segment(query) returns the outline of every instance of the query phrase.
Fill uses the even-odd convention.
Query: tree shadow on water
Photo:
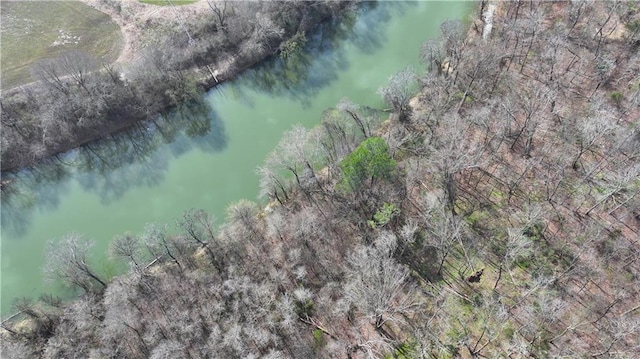
[[[184,129],[185,141],[188,145],[193,145],[201,150],[212,153],[223,151],[227,146],[228,140],[224,124],[219,116],[210,106],[206,99],[203,98],[198,101],[194,101],[190,103],[180,107],[176,113],[177,118],[176,121],[180,127]]]
[[[229,97],[245,106],[249,108],[255,108],[255,100],[250,94],[250,87],[246,86],[248,81],[242,81],[244,80],[243,76],[247,76],[253,70],[249,69],[242,76],[232,81],[226,82],[216,86],[212,91],[216,93],[208,92],[213,98],[217,98],[221,97],[223,99]]]
[[[410,5],[394,4],[389,5],[365,2],[356,11],[347,13],[339,18],[322,24],[316,31],[303,35],[299,35],[281,45],[279,53],[240,76],[238,80],[240,84],[274,96],[285,96],[300,102],[305,106],[310,105],[312,99],[323,89],[339,78],[340,72],[348,70],[351,65],[348,59],[350,48],[345,44],[351,44],[358,50],[370,55],[385,44],[387,25],[392,16],[393,11],[400,11]]]
[[[89,143],[73,151],[44,160],[32,168],[12,173],[2,173],[3,184],[1,195],[0,217],[3,237],[14,238],[24,237],[32,223],[35,211],[55,211],[63,197],[69,192],[72,177],[76,179],[84,191],[97,194],[104,204],[110,203],[122,197],[127,191],[139,187],[151,187],[159,185],[164,179],[171,159],[176,158],[196,147],[206,152],[219,152],[227,147],[227,139],[224,124],[204,99],[200,99],[180,106],[157,118],[137,123],[129,129],[100,140]]]
[[[140,124],[129,130],[116,135],[111,138],[84,147],[75,164],[80,173],[78,181],[86,191],[98,194],[104,203],[109,203],[122,197],[128,190],[139,187],[157,187],[164,179],[171,160],[180,157],[196,147],[208,152],[222,151],[227,145],[227,139],[222,122],[204,99],[198,99],[177,107],[153,120]]]
[[[359,15],[357,20],[354,24],[348,40],[354,47],[366,54],[371,54],[382,47],[388,39],[387,36],[388,24],[394,16],[401,16],[412,8],[417,6],[417,1],[387,1],[379,2],[365,2],[359,10]]]
[[[78,170],[77,180],[85,191],[96,193],[104,204],[109,203],[119,198],[132,188],[144,186],[149,187],[158,185],[163,179],[168,166],[168,158],[158,151],[159,141],[153,136],[148,136],[146,128],[139,127],[134,130],[130,130],[117,136],[111,140],[107,140],[85,146],[81,150],[75,165]]]
[[[20,239],[26,235],[32,222],[35,210],[46,211],[55,210],[59,205],[61,196],[69,191],[69,169],[54,158],[43,161],[37,166],[31,169],[26,169],[16,172],[2,174],[2,181],[8,184],[3,186],[0,196],[0,214],[2,230],[2,239]]]
[[[0,236],[1,240],[6,240],[8,238],[19,238],[25,235],[31,223],[31,212],[28,210],[29,204],[27,204],[26,209],[24,205],[7,204],[7,202],[4,195],[2,197],[2,203],[0,207],[1,216],[2,236]]]

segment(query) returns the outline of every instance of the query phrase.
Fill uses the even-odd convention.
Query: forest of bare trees
[[[50,248],[46,273],[84,291],[75,301],[62,302],[52,297],[16,302],[19,318],[3,323],[3,357],[170,358],[525,358],[556,357],[633,358],[640,350],[640,286],[640,122],[640,13],[632,2],[511,2],[497,3],[490,35],[481,21],[472,23],[468,32],[459,21],[448,21],[441,26],[441,38],[424,43],[422,56],[427,72],[403,70],[378,91],[394,114],[359,106],[346,99],[324,114],[320,125],[312,129],[293,127],[257,171],[261,175],[260,192],[266,207],[244,199],[229,206],[226,218],[217,220],[202,210],[189,210],[173,224],[148,223],[142,235],[124,234],[113,239],[111,254],[132,268],[107,284],[91,270],[84,256],[91,241],[73,233]],[[479,14],[485,13],[487,3],[480,4]],[[418,86],[416,97],[406,93]]]
[[[283,49],[294,47],[292,42],[301,41],[305,33],[326,19],[337,18],[352,2],[299,1],[279,2],[210,2],[211,12],[198,17],[197,21],[185,22],[178,16],[174,20],[146,24],[144,30],[146,45],[135,62],[124,64],[103,63],[88,54],[77,51],[69,51],[56,58],[39,61],[31,71],[35,83],[6,91],[0,100],[2,132],[1,170],[14,170],[33,165],[38,161],[122,130],[139,121],[152,119],[176,106],[198,100],[206,89],[231,78],[269,56],[278,55]]]

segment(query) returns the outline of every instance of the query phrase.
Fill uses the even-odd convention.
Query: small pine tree
[[[370,137],[362,142],[353,152],[348,155],[340,162],[343,178],[339,186],[348,191],[356,191],[368,182],[372,185],[379,179],[390,179],[395,171],[397,164],[391,157],[388,152],[388,146],[382,138],[378,137]]]

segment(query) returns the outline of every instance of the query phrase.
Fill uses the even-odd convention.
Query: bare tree
[[[577,143],[578,149],[576,154],[572,162],[572,166],[574,169],[578,169],[579,163],[583,155],[588,152],[596,150],[599,141],[613,132],[616,128],[615,124],[612,121],[605,109],[601,108],[596,104],[594,104],[590,112],[584,120],[578,123]]]
[[[440,30],[445,53],[449,61],[448,65],[443,62],[443,70],[452,75],[453,77],[453,84],[457,83],[458,74],[457,70],[461,62],[465,56],[466,46],[467,48],[466,37],[466,31],[461,21],[457,20],[449,20],[442,23],[440,27]]]
[[[185,347],[180,343],[174,340],[163,340],[151,351],[150,356],[151,359],[185,359],[189,357],[185,352]]]
[[[255,21],[255,16],[262,6],[260,3],[248,2],[234,2],[233,12],[230,12],[225,21],[225,30],[224,32],[227,36],[228,43],[234,46],[240,46],[242,41],[248,37],[247,35],[252,34],[254,29],[253,24]]]
[[[285,178],[275,169],[265,164],[266,165],[259,166],[256,171],[260,175],[259,188],[260,188],[259,195],[260,198],[267,198],[271,200],[275,199],[281,204],[282,204],[289,199],[288,193],[290,189],[289,181]]]
[[[41,302],[35,302],[30,298],[19,298],[13,303],[13,308],[25,315],[30,319],[35,326],[36,331],[39,335],[46,336],[50,336],[55,332],[56,326],[59,323],[61,312],[55,309],[48,308]],[[14,335],[18,333],[5,324],[5,320],[2,323],[2,328],[5,329]]]
[[[523,21],[517,22],[524,27],[522,27],[522,35],[524,35],[528,44],[527,48],[523,47],[520,51],[523,53],[520,55],[521,63],[520,72],[522,73],[525,67],[528,58],[534,45],[538,41],[537,37],[541,29],[542,24],[545,19],[544,9],[540,8],[534,8],[533,10],[527,13]]]
[[[429,73],[420,79],[420,84],[422,87],[422,96],[419,97],[422,102],[424,102],[429,109],[426,113],[421,113],[417,120],[423,122],[427,125],[431,132],[435,131],[435,126],[439,126],[440,122],[446,113],[453,107],[454,103],[458,98],[454,96],[459,90],[453,87],[452,81],[448,78],[436,75],[432,73]]]
[[[6,358],[35,358],[37,357],[35,348],[29,343],[26,343],[22,341],[6,340],[2,340],[0,343],[0,350]]]
[[[600,347],[600,351],[589,353],[592,357],[600,357],[605,356],[613,352],[616,347],[620,343],[624,343],[625,340],[631,340],[633,343],[634,339],[640,334],[640,321],[637,316],[623,315],[624,316],[617,317],[607,320],[604,326],[607,329],[598,333],[598,343]],[[639,349],[638,345],[634,344],[629,349],[631,351]],[[628,354],[621,350],[619,353],[623,355]],[[622,347],[627,347],[626,345]]]
[[[226,21],[228,16],[232,11],[232,6],[230,6],[229,1],[221,0],[222,1],[214,0],[207,0],[207,4],[208,4],[211,10],[216,16],[218,20],[218,23],[221,29],[225,32],[227,31],[226,27]]]
[[[401,71],[390,77],[387,85],[378,89],[378,93],[386,103],[390,105],[395,113],[398,114],[400,121],[404,122],[409,120],[411,115],[411,109],[409,105],[410,100],[417,90],[417,75],[413,69],[408,67]]]
[[[638,180],[640,177],[640,163],[628,165],[627,164],[620,166],[613,170],[610,176],[600,183],[605,189],[604,193],[599,196],[600,197],[593,206],[588,209],[585,213],[588,215],[596,208],[605,202],[610,199],[614,199],[614,207],[611,212],[630,201],[640,193],[640,181]],[[623,192],[628,192],[627,196],[616,197]]]
[[[261,257],[266,251],[263,246],[266,246],[263,230],[261,227],[261,221],[258,216],[259,209],[255,203],[247,200],[240,200],[230,205],[227,209],[227,225],[225,230],[229,232],[232,238],[243,246],[247,246],[250,251],[250,256],[257,258]]]
[[[349,256],[348,261],[351,267],[347,272],[347,284],[345,288],[345,295],[347,299],[357,306],[372,323],[377,330],[387,336],[383,327],[387,321],[400,322],[403,316],[409,313],[413,306],[411,289],[406,282],[409,274],[407,269],[396,262],[393,256],[397,246],[396,236],[389,232],[382,232],[373,246],[362,246],[358,248]]]
[[[255,16],[254,38],[259,42],[265,44],[271,51],[275,51],[274,50],[271,45],[271,41],[278,40],[282,38],[284,34],[284,29],[274,22],[268,15],[258,12]]]
[[[512,140],[510,148],[513,152],[519,149],[525,157],[530,157],[534,145],[533,140],[535,132],[538,126],[545,118],[546,108],[551,102],[548,92],[537,86],[533,89],[519,92],[515,97],[507,97],[502,105],[504,113],[504,117],[508,119],[507,124],[508,131],[507,136]]]
[[[572,1],[568,10],[569,20],[571,24],[570,31],[572,31],[584,16],[589,16],[593,9],[593,4],[594,0],[579,0],[575,1]]]
[[[70,92],[68,85],[64,79],[64,73],[57,62],[51,58],[46,60],[42,60],[36,63],[34,70],[35,76],[37,78],[43,82],[48,86],[64,95],[68,95]]]
[[[453,215],[456,215],[457,182],[455,177],[460,171],[480,166],[483,152],[483,144],[479,143],[477,139],[467,135],[470,126],[471,125],[455,113],[448,116],[443,120],[438,132],[434,133],[433,143],[429,144],[432,156],[428,159],[431,163],[431,169],[435,171],[445,196],[444,202]]]
[[[346,113],[352,118],[357,125],[360,130],[365,138],[371,137],[372,133],[372,126],[375,126],[377,123],[377,119],[373,116],[363,115],[359,113],[360,109],[361,108],[346,97],[343,97],[339,102],[336,107],[337,109]]]
[[[620,26],[620,24],[607,26],[614,17],[619,9],[621,1],[613,1],[606,4],[610,5],[605,7],[606,11],[606,15],[599,12],[597,13],[597,17],[593,23],[598,27],[593,38],[597,43],[594,56],[596,59],[599,57],[602,44],[603,44],[604,40],[616,30],[616,26]],[[603,19],[601,16],[603,15],[607,17]]]
[[[322,160],[323,155],[318,131],[310,131],[300,125],[295,125],[292,129],[285,132],[275,149],[268,155],[264,165],[257,170],[264,176],[260,186],[264,188],[262,195],[272,196],[281,201],[281,197],[287,198],[287,183],[286,172],[290,173],[294,178],[299,189],[309,197],[312,190],[321,187],[320,179],[316,176],[315,168]]]
[[[89,251],[94,244],[77,234],[71,234],[65,236],[58,241],[51,241],[48,245],[45,273],[49,278],[55,278],[60,279],[68,284],[77,286],[88,292],[94,290],[97,283],[102,290],[107,285],[90,266],[88,262]]]
[[[444,49],[444,45],[442,39],[430,39],[425,42],[421,45],[420,54],[420,58],[422,62],[426,65],[429,73],[434,73],[438,75],[447,74],[449,73],[449,66],[445,66],[445,62],[446,56]]]
[[[112,257],[127,260],[134,268],[138,269],[140,264],[139,262],[141,258],[140,238],[138,236],[128,233],[115,236],[110,246],[109,250]]]
[[[180,26],[187,36],[188,40],[188,45],[192,47],[195,43],[195,41],[191,34],[191,33],[184,20],[176,8],[176,6],[174,5],[172,0],[167,0],[170,6],[174,13],[175,18],[178,22]]]
[[[137,283],[134,277],[119,277],[110,283],[104,295],[104,300],[105,312],[103,322],[103,327],[99,335],[101,341],[106,348],[112,348],[112,351],[119,351],[126,355],[134,357],[143,357],[148,356],[149,348],[147,343],[150,339],[145,336],[145,324],[144,317],[146,313],[142,310],[145,308],[151,309],[151,305],[141,306],[140,300],[133,289]]]
[[[181,271],[185,269],[181,263],[189,255],[189,250],[183,247],[181,239],[179,236],[170,236],[167,232],[167,226],[154,223],[148,223],[145,227],[142,239],[145,246],[151,255],[155,258],[162,258],[166,256],[170,258],[178,267]]]
[[[437,275],[441,275],[447,258],[451,251],[457,243],[462,243],[465,227],[465,223],[459,216],[450,214],[444,206],[438,206],[424,215],[429,234],[427,237],[426,244],[435,248],[438,254],[439,260]]]
[[[75,81],[75,83],[81,87],[90,95],[91,93],[87,86],[87,81],[91,72],[97,70],[97,63],[93,57],[85,52],[77,51],[70,51],[62,54],[58,59],[59,65],[61,70]]]
[[[533,166],[539,170],[540,177],[543,181],[546,201],[554,205],[554,198],[559,192],[563,183],[566,183],[566,177],[565,173],[569,171],[570,166],[572,159],[571,152],[572,148],[568,145],[559,145],[553,142],[548,141],[543,144],[536,157],[538,163]]]
[[[356,147],[359,142],[358,139],[356,125],[353,121],[346,121],[346,119],[338,110],[328,110],[323,113],[322,120],[322,125],[319,132],[320,144],[325,157],[328,163],[330,171],[330,176],[336,170],[336,166],[339,161]]]
[[[221,257],[215,254],[212,245],[216,247],[216,239],[214,223],[214,217],[203,210],[199,210],[191,209],[191,210],[184,212],[182,218],[177,221],[178,226],[184,230],[187,234],[188,238],[198,244],[201,248],[205,250],[209,257],[212,263],[219,271],[223,270],[223,262]]]

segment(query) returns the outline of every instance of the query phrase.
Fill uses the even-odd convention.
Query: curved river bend
[[[353,20],[308,38],[311,45],[296,71],[282,71],[277,62],[269,63],[209,92],[204,98],[214,110],[200,117],[206,135],[198,137],[198,127],[189,136],[164,132],[163,140],[148,146],[124,134],[112,145],[92,146],[96,157],[118,158],[115,165],[96,161],[84,163],[82,170],[65,169],[65,174],[44,168],[20,173],[13,183],[15,194],[2,200],[1,257],[1,311],[3,315],[10,313],[13,300],[20,297],[36,297],[45,292],[63,293],[61,287],[44,283],[42,271],[47,242],[74,231],[95,240],[94,263],[101,272],[108,275],[118,272],[117,265],[105,259],[108,245],[115,235],[126,232],[141,233],[145,224],[150,222],[173,223],[186,209],[203,208],[223,219],[226,205],[243,198],[255,199],[258,192],[258,177],[254,171],[278,142],[282,133],[296,123],[311,127],[318,123],[324,110],[334,106],[345,96],[359,104],[380,108],[382,103],[376,91],[391,75],[407,66],[421,69],[418,59],[420,43],[438,35],[440,23],[448,19],[461,19],[475,8],[475,2],[452,1],[388,2],[364,5]],[[78,155],[66,155],[64,161],[78,161]]]

